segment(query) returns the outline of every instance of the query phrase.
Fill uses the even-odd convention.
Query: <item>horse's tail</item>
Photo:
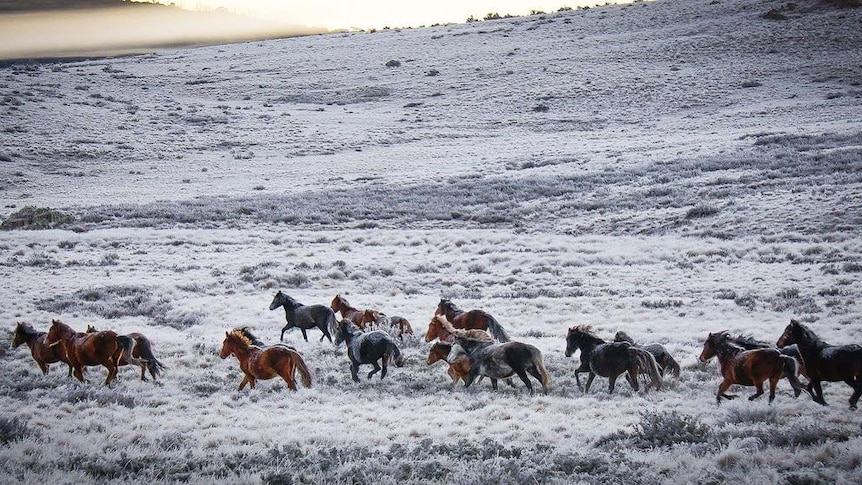
[[[630,351],[637,361],[640,368],[646,371],[650,378],[651,381],[659,391],[662,387],[662,378],[655,358],[649,351],[635,347],[630,347]]]
[[[393,342],[389,342],[390,355],[392,356],[392,361],[396,366],[400,367],[404,367],[405,360],[403,355],[397,345]]]
[[[414,333],[411,325],[408,320],[402,317],[396,317],[400,320],[398,320],[399,333],[399,337],[403,338],[403,335],[407,334],[408,335],[413,335]]]
[[[509,342],[510,338],[507,333],[504,329],[497,321],[492,315],[486,313],[485,316],[488,330],[491,335],[500,342]]]
[[[131,337],[127,335],[117,335],[117,341],[122,351],[117,361],[124,359],[130,365],[135,365],[141,367],[142,369],[146,368],[148,361],[143,358],[137,358],[133,356],[133,350],[137,342]]]
[[[536,349],[532,356],[532,361],[537,371],[540,375],[544,394],[548,394],[550,391],[550,376],[543,362],[543,358],[541,352]]]
[[[679,377],[681,370],[679,363],[668,353],[666,351],[663,355],[663,362],[664,369],[675,377]]]
[[[337,320],[334,312],[330,312],[327,316],[327,325],[330,335],[334,337],[336,333],[340,331],[338,318]]]
[[[799,370],[799,366],[797,361],[794,357],[781,354],[780,358],[783,365],[783,377],[787,377],[788,381],[793,389],[795,397],[798,397],[805,388],[798,380]]]
[[[312,387],[312,377],[309,369],[301,356],[297,351],[291,350],[294,355],[294,359],[295,367],[299,372],[302,384],[307,388]]]
[[[163,372],[167,367],[157,360],[152,350],[152,347],[148,339],[144,338],[140,338],[136,343],[138,349],[141,357],[147,361],[146,366],[153,378],[155,379],[161,376]]]

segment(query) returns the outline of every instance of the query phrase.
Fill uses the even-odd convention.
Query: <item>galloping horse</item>
[[[330,307],[334,313],[341,313],[342,318],[349,320],[362,330],[366,330],[366,325],[375,323],[376,319],[368,319],[369,311],[373,313],[369,314],[373,317],[376,312],[368,309],[364,310],[360,310],[350,305],[346,298],[337,293],[331,302]]]
[[[447,372],[452,380],[451,385],[453,389],[459,379],[466,384],[470,369],[470,365],[468,356],[462,355],[452,362],[448,362],[448,367]],[[426,361],[429,366],[438,361],[446,361],[451,351],[453,344],[452,342],[439,341],[432,344]],[[511,386],[515,387],[511,379],[506,377],[505,382]],[[484,376],[477,377],[481,380]]]
[[[747,350],[762,348],[776,348],[776,347],[766,342],[759,341],[749,336],[743,335],[738,336],[728,336],[731,342],[742,347]],[[808,377],[806,373],[803,359],[796,344],[793,344],[777,348],[781,354],[792,357],[797,361],[797,376],[802,375]],[[810,394],[810,383],[806,386]]]
[[[148,381],[144,373],[148,370],[153,379],[156,380],[166,368],[161,362],[157,360],[153,352],[151,343],[149,339],[141,333],[134,332],[126,335],[134,340],[135,344],[131,354],[133,358],[140,359],[141,377],[141,381]],[[130,365],[125,353],[119,361],[119,366]],[[92,325],[88,325],[85,333],[96,333],[97,331]]]
[[[763,384],[768,379],[770,388],[769,403],[774,400],[776,387],[779,380],[786,376],[797,398],[803,388],[796,378],[797,372],[797,364],[794,358],[784,355],[774,348],[762,348],[747,350],[743,347],[734,343],[726,331],[715,333],[710,333],[704,343],[703,350],[699,357],[700,362],[706,362],[717,355],[723,379],[716,394],[716,401],[719,405],[722,398],[729,399],[735,399],[736,395],[725,394],[729,387],[733,384],[756,387],[756,393],[748,398],[752,401],[764,393]]]
[[[350,367],[352,379],[356,382],[360,382],[358,375],[358,369],[361,364],[370,364],[375,368],[366,375],[370,379],[376,372],[381,371],[381,380],[386,376],[389,362],[391,359],[396,366],[401,367],[405,364],[400,350],[390,335],[386,332],[379,330],[364,333],[350,321],[344,319],[337,325],[335,344],[339,345],[342,341],[346,344],[351,365]],[[382,367],[378,364],[377,360],[381,361]]]
[[[614,342],[628,342],[633,346],[647,351],[651,353],[655,359],[660,373],[663,377],[666,371],[678,378],[681,370],[679,364],[665,348],[662,344],[654,343],[643,345],[638,344],[627,334],[623,331],[618,331],[615,335]]]
[[[394,316],[390,317],[376,310],[370,309],[365,309],[365,323],[372,322],[377,326],[381,326],[385,325],[391,328],[398,328],[398,336],[402,341],[404,335],[413,335],[414,332],[410,323],[406,318],[399,316]]]
[[[856,410],[858,401],[862,393],[862,346],[856,344],[835,346],[820,340],[814,332],[796,320],[791,320],[775,345],[782,346],[796,344],[805,364],[806,373],[810,381],[808,389],[814,401],[823,405],[827,405],[823,396],[821,381],[843,381],[852,387],[854,391],[849,400],[850,408]]]
[[[486,330],[500,342],[506,342],[511,340],[503,328],[494,317],[482,310],[472,310],[465,312],[457,307],[454,303],[447,299],[441,299],[434,314],[437,315],[444,315],[452,324],[455,328],[466,329],[479,329]]]
[[[451,342],[455,336],[469,337],[484,341],[493,342],[497,341],[489,333],[484,330],[478,329],[457,329],[442,315],[435,315],[431,320],[425,335],[425,341],[430,342],[437,338],[441,341],[446,342]]]
[[[254,345],[239,329],[227,333],[219,356],[224,359],[233,354],[237,359],[244,376],[238,387],[237,391],[241,391],[247,383],[254,390],[257,379],[266,380],[279,376],[285,381],[289,389],[297,391],[295,374],[298,370],[304,387],[312,387],[312,378],[310,372],[304,361],[299,353],[284,346],[276,345],[263,349]]]
[[[49,368],[49,364],[60,362],[66,363],[69,367],[68,375],[72,376],[72,368],[66,355],[60,346],[50,346],[45,343],[45,339],[46,333],[36,331],[28,324],[19,322],[16,327],[13,336],[12,347],[16,348],[25,343],[30,349],[33,358],[43,373],[47,375]]]
[[[58,320],[52,320],[52,324],[44,340],[45,344],[51,346],[60,346],[66,355],[73,370],[73,374],[79,381],[83,382],[83,366],[88,365],[101,365],[107,368],[108,372],[105,384],[110,386],[111,381],[117,377],[117,369],[124,354],[131,365],[141,365],[145,362],[132,356],[134,340],[127,336],[118,336],[114,331],[104,331],[92,333],[78,333]]]
[[[662,387],[661,375],[654,357],[650,352],[633,346],[627,342],[606,342],[593,334],[591,329],[587,324],[569,328],[566,339],[567,344],[565,352],[566,357],[571,356],[577,349],[581,351],[580,360],[582,364],[575,370],[576,384],[581,388],[578,374],[582,372],[588,372],[588,378],[583,391],[588,392],[594,378],[598,375],[609,379],[609,393],[613,392],[616,380],[621,374],[626,373],[626,378],[635,391],[639,391],[638,375],[643,372],[650,376],[650,383],[658,389]]]
[[[323,332],[320,341],[325,337],[332,341],[330,330],[336,327],[337,321],[334,313],[331,308],[324,305],[304,305],[299,303],[289,296],[278,291],[274,297],[269,307],[270,310],[274,310],[280,306],[284,308],[286,316],[287,324],[282,328],[280,341],[283,341],[284,332],[290,328],[297,327],[301,330],[304,340],[308,342],[306,330],[312,328],[317,327]]]
[[[460,357],[466,355],[469,360],[470,367],[464,387],[469,387],[477,377],[483,375],[491,378],[492,388],[497,391],[497,379],[508,379],[513,375],[518,375],[529,391],[532,396],[535,392],[527,374],[534,376],[541,383],[544,394],[548,394],[550,387],[550,377],[544,365],[541,352],[535,347],[526,343],[511,341],[500,343],[493,343],[470,338],[456,336],[446,361],[455,362]]]

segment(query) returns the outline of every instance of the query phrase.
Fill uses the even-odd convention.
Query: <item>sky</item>
[[[401,27],[415,27],[440,23],[462,23],[471,15],[480,19],[489,13],[525,15],[534,10],[551,12],[565,6],[574,8],[578,6],[604,4],[604,0],[600,2],[584,0],[437,0],[425,2],[417,2],[400,0],[189,0],[162,0],[162,3],[173,3],[183,8],[200,10],[204,9],[225,8],[234,12],[296,25],[323,27],[330,29]],[[617,0],[610,3],[622,3]]]

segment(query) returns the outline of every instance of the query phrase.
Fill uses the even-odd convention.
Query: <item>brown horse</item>
[[[805,365],[806,374],[810,381],[808,388],[813,400],[822,405],[827,405],[823,396],[821,381],[843,381],[852,387],[854,391],[849,400],[850,408],[856,410],[858,401],[862,393],[862,346],[856,344],[844,345],[831,345],[823,341],[811,330],[796,320],[791,320],[775,345],[781,347],[796,344]]]
[[[330,306],[333,312],[337,313],[341,313],[342,317],[349,320],[362,330],[366,330],[366,324],[373,324],[376,320],[373,319],[369,320],[367,316],[368,310],[360,310],[352,306],[344,297],[337,293],[331,302]]]
[[[470,337],[479,340],[490,342],[497,341],[489,333],[484,330],[478,329],[470,329],[468,330],[455,328],[443,315],[435,315],[431,320],[425,335],[425,342],[431,342],[436,338],[443,342],[451,343],[455,336]]]
[[[134,340],[126,336],[118,336],[114,331],[104,331],[92,333],[84,333],[76,332],[67,325],[55,319],[44,340],[45,344],[51,346],[59,346],[68,358],[74,376],[83,383],[83,366],[101,365],[109,369],[105,383],[108,387],[117,375],[117,369],[124,353],[128,356],[129,363],[140,366],[142,361],[131,356],[134,345]]]
[[[295,374],[298,370],[304,387],[312,387],[312,378],[310,372],[300,354],[286,346],[276,345],[265,348],[261,348],[252,344],[250,340],[239,329],[227,333],[219,356],[224,359],[231,355],[236,357],[244,374],[237,390],[241,391],[247,383],[254,390],[257,379],[266,380],[279,376],[285,381],[289,389],[296,391]]]
[[[510,339],[506,332],[493,316],[482,310],[471,310],[466,312],[458,308],[454,303],[447,299],[441,299],[434,314],[437,315],[444,315],[452,324],[455,328],[466,329],[477,329],[486,330],[500,342],[508,342]]]
[[[404,335],[413,335],[414,333],[411,325],[407,319],[403,317],[397,316],[388,317],[388,316],[376,310],[370,309],[365,310],[364,320],[366,324],[371,324],[379,326],[383,325],[387,325],[391,328],[397,328],[398,332],[397,336],[402,340]]]
[[[716,394],[716,401],[719,405],[722,398],[729,399],[735,399],[736,395],[725,394],[732,384],[737,384],[756,387],[756,393],[748,398],[752,401],[764,393],[763,383],[768,380],[770,388],[769,403],[774,400],[776,387],[779,380],[786,376],[797,397],[804,388],[797,379],[797,362],[793,357],[782,355],[776,348],[764,348],[748,350],[735,343],[726,331],[715,333],[710,333],[705,341],[699,360],[704,363],[717,355],[723,379]]]
[[[49,364],[60,362],[66,363],[69,367],[69,371],[68,375],[72,376],[72,368],[65,354],[60,346],[50,346],[45,343],[45,339],[46,333],[37,331],[27,324],[19,322],[16,327],[13,336],[12,347],[16,348],[25,343],[30,349],[33,358],[43,373],[47,375],[49,368]]]
[[[141,333],[134,332],[125,335],[134,340],[135,344],[131,354],[133,358],[139,359],[141,372],[141,381],[147,381],[146,374],[147,369],[154,380],[156,380],[166,368],[155,356],[152,349],[152,345],[149,339]],[[131,364],[124,354],[118,363],[120,367]],[[98,332],[92,325],[88,325],[86,331],[87,334]]]

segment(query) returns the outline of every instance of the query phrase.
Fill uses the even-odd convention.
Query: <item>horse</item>
[[[550,377],[544,365],[541,352],[534,346],[525,343],[513,341],[495,343],[459,336],[454,336],[455,341],[446,360],[453,363],[460,357],[466,355],[469,361],[470,367],[464,387],[469,387],[479,375],[488,376],[491,380],[493,390],[497,391],[497,379],[508,379],[513,375],[518,375],[529,391],[531,396],[535,393],[527,374],[534,376],[541,384],[544,394],[548,395],[550,388]]]
[[[403,341],[403,335],[413,335],[414,333],[412,326],[406,318],[399,316],[394,316],[390,317],[376,310],[370,309],[366,309],[364,313],[364,323],[368,324],[369,323],[379,326],[387,325],[390,328],[398,328],[398,338]]]
[[[763,348],[776,348],[775,346],[755,339],[746,335],[729,336],[731,342],[748,350]],[[797,363],[797,377],[801,375],[808,378],[803,360],[796,344],[793,344],[777,348],[782,355],[793,357]],[[810,394],[810,381],[807,387]]]
[[[490,342],[497,342],[489,333],[484,330],[478,329],[457,329],[442,315],[435,315],[431,320],[425,335],[425,342],[431,342],[436,338],[444,342],[451,342],[454,336],[464,336]]]
[[[849,400],[850,409],[857,409],[857,403],[862,393],[862,346],[857,344],[843,345],[831,345],[823,341],[810,329],[796,320],[791,320],[775,345],[782,346],[796,344],[805,364],[806,373],[810,381],[808,388],[813,400],[822,405],[828,405],[824,400],[821,382],[843,381],[852,387],[854,391]]]
[[[404,359],[400,350],[391,336],[386,331],[378,330],[365,333],[348,320],[344,319],[337,325],[335,344],[338,345],[343,342],[346,344],[348,357],[351,363],[350,367],[352,379],[356,382],[360,382],[358,375],[358,369],[361,364],[370,364],[375,368],[367,374],[369,380],[376,372],[381,371],[381,381],[386,375],[390,360],[398,367],[404,366]],[[377,362],[381,361],[382,367]]]
[[[466,329],[479,329],[486,330],[500,342],[506,342],[510,340],[509,336],[503,328],[493,316],[482,310],[472,310],[465,312],[457,307],[454,303],[447,299],[441,299],[435,311],[435,315],[444,315],[452,324],[455,328]]]
[[[583,391],[588,392],[594,378],[598,375],[609,379],[609,393],[613,392],[616,380],[621,374],[626,373],[626,378],[635,392],[639,391],[638,377],[639,373],[646,373],[650,379],[650,385],[660,390],[662,386],[662,379],[656,360],[650,352],[633,346],[627,342],[606,342],[602,339],[594,335],[590,327],[586,325],[579,325],[568,330],[566,340],[567,344],[565,352],[566,357],[571,356],[579,348],[581,364],[575,371],[576,384],[581,389],[578,373],[587,372],[588,378]]]
[[[49,370],[49,364],[60,362],[67,363],[69,370],[68,375],[72,376],[72,368],[66,355],[60,346],[50,346],[45,343],[46,332],[39,332],[34,329],[28,324],[19,321],[14,331],[12,345],[14,349],[26,343],[30,350],[32,356],[44,375],[47,375]]]
[[[651,353],[655,359],[659,369],[660,374],[664,376],[666,370],[675,377],[679,377],[681,369],[679,364],[665,348],[664,346],[658,343],[654,343],[643,345],[638,344],[627,334],[623,331],[618,331],[615,335],[614,342],[627,342],[633,346],[647,351]]]
[[[269,307],[270,311],[280,307],[284,307],[287,323],[281,330],[281,336],[280,340],[283,341],[283,336],[285,331],[291,328],[296,327],[300,328],[304,339],[307,343],[309,341],[305,330],[317,327],[323,332],[320,341],[325,337],[332,341],[330,330],[336,327],[337,321],[334,313],[331,308],[324,305],[304,305],[298,302],[289,296],[278,291],[275,295]]]
[[[723,379],[716,394],[716,403],[720,404],[722,398],[730,400],[738,396],[725,393],[732,384],[756,387],[756,393],[749,397],[750,402],[764,393],[763,383],[768,380],[770,388],[769,397],[769,403],[773,402],[778,381],[786,376],[797,398],[803,388],[796,378],[797,372],[796,360],[790,356],[782,355],[776,348],[760,348],[748,350],[732,341],[727,331],[715,333],[709,333],[699,357],[700,362],[706,362],[717,355]]]
[[[223,360],[232,355],[236,356],[244,376],[238,387],[237,391],[241,391],[247,383],[254,390],[257,379],[266,380],[279,376],[285,381],[289,389],[295,391],[297,390],[295,375],[298,370],[303,386],[312,387],[312,377],[307,366],[299,353],[285,346],[279,345],[262,348],[255,346],[239,329],[227,333],[219,355]]]
[[[368,310],[360,310],[350,305],[346,298],[337,293],[329,306],[334,313],[341,313],[342,318],[349,320],[356,325],[363,331],[366,329],[366,323],[374,323],[376,320],[368,320],[367,315]]]
[[[459,379],[466,383],[470,367],[469,359],[466,355],[462,355],[454,361],[448,362],[448,367],[447,372],[452,380],[451,387],[453,390]],[[441,360],[446,361],[451,351],[453,342],[439,341],[432,344],[426,361],[429,366]],[[514,384],[510,378],[506,378],[505,382],[514,388]],[[484,376],[480,375],[477,379],[481,380]]]
[[[141,333],[134,332],[126,335],[134,340],[135,344],[131,354],[133,358],[141,359],[141,381],[147,381],[145,373],[148,370],[154,381],[159,377],[166,368],[155,356],[152,349],[152,345],[149,339]],[[125,353],[119,362],[119,366],[130,365]],[[88,325],[86,331],[87,334],[98,332],[92,325]]]
[[[118,335],[112,331],[104,331],[92,333],[84,333],[76,332],[67,325],[58,320],[54,319],[44,341],[47,346],[59,346],[66,355],[73,370],[73,374],[79,381],[84,382],[83,369],[84,365],[102,365],[109,370],[104,384],[110,386],[111,381],[117,377],[117,369],[124,354],[131,365],[143,365],[143,360],[133,357],[134,340],[128,336]]]

